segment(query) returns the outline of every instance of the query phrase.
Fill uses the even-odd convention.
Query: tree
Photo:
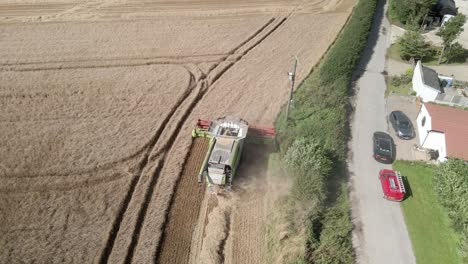
[[[400,57],[405,60],[409,60],[413,58],[421,59],[422,58],[430,53],[430,47],[428,43],[426,43],[422,35],[415,31],[408,30],[404,34],[398,41],[400,48]]]
[[[392,19],[396,19],[397,20],[403,24],[407,24],[406,23],[411,14],[411,10],[407,6],[407,2],[404,0],[392,0],[390,3],[389,10],[389,14]]]
[[[465,50],[461,44],[455,41],[445,53],[445,56],[447,63],[454,62],[465,62],[466,60],[466,54]]]
[[[460,244],[460,251],[464,254],[468,254],[468,164],[461,160],[453,159],[449,159],[448,161],[443,163],[436,171],[434,175],[435,189],[442,204],[446,210],[453,226],[456,232],[460,234],[461,239]]]
[[[411,28],[415,29],[419,28],[420,23],[431,8],[432,6],[436,4],[437,0],[392,0],[390,3],[390,16],[396,19],[402,23],[410,27]]]
[[[453,43],[464,30],[463,27],[466,21],[466,16],[463,14],[459,13],[459,14],[452,18],[447,22],[440,29],[436,34],[437,35],[441,37],[443,42],[443,47],[441,53],[439,57],[438,64],[440,64],[444,55],[444,53],[447,47],[450,47]]]

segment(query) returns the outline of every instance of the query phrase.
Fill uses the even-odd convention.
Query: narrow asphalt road
[[[388,126],[386,121],[384,92],[386,88],[383,73],[384,69],[386,49],[391,37],[386,33],[390,26],[384,15],[384,8],[385,0],[380,0],[378,6],[377,13],[374,19],[371,34],[359,68],[362,75],[356,82],[355,111],[351,124],[352,130],[349,158],[350,163],[351,201],[353,219],[356,226],[353,236],[353,243],[356,249],[358,263],[380,264],[409,263],[416,263],[403,215],[399,203],[388,201],[382,198],[382,192],[378,176],[379,169],[390,168],[392,166],[378,163],[372,158],[372,136],[375,131],[388,131]]]

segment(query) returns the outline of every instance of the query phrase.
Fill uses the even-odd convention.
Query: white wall
[[[423,142],[426,137],[428,133],[428,131],[432,130],[432,123],[431,118],[424,104],[423,104],[418,115],[416,120],[417,126],[417,131],[419,139],[419,143],[422,147]],[[422,125],[422,121],[425,116],[425,123],[423,127]]]
[[[438,131],[432,131],[432,121],[430,116],[424,104],[420,110],[420,111],[416,120],[417,124],[417,131],[419,138],[419,143],[421,147],[429,149],[436,150],[439,152],[439,156],[438,160],[443,163],[446,159],[447,153],[446,155],[446,150],[445,133]],[[425,122],[423,127],[422,121],[425,116]]]
[[[420,61],[418,61],[414,69],[413,78],[412,77],[413,90],[416,92],[417,96],[421,97],[424,102],[427,102],[434,101],[437,96],[440,92],[440,91],[433,88],[424,84],[423,79],[422,66]]]
[[[429,149],[436,150],[440,153],[438,159],[441,163],[442,162],[446,161],[446,156],[447,156],[446,152],[445,133],[437,131],[431,131],[426,138],[422,147]]]

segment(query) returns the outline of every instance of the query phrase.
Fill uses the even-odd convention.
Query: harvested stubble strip
[[[198,217],[205,191],[205,186],[198,183],[198,173],[208,149],[208,140],[204,138],[196,138],[193,142],[188,159],[176,189],[164,232],[164,236],[160,249],[160,253],[157,263],[169,263],[173,264],[182,263],[188,263],[190,255],[190,249],[192,237]]]

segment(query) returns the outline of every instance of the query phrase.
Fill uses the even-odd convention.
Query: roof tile
[[[447,153],[448,157],[457,158],[465,160],[468,160],[468,110],[461,109],[429,103],[424,104],[431,117],[432,123],[432,129],[443,132],[445,133]]]

